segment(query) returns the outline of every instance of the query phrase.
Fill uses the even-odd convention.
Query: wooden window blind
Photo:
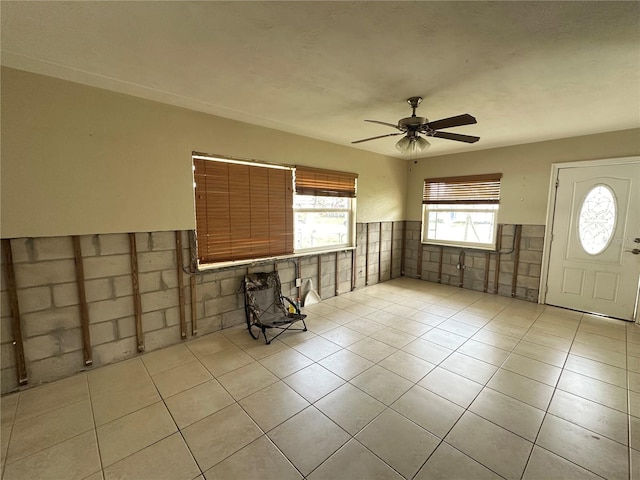
[[[500,200],[500,186],[502,173],[466,176],[424,179],[423,204],[498,204]]]
[[[357,174],[351,173],[319,169],[303,166],[296,166],[295,183],[296,194],[301,195],[326,196],[337,197],[348,197],[352,198],[356,197],[356,188]]]
[[[269,257],[293,253],[293,182],[291,169],[278,169],[194,158],[195,198],[198,260],[202,264]]]

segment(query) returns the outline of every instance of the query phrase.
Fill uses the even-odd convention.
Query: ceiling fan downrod
[[[424,98],[420,97],[410,97],[407,101],[412,109],[412,116],[415,117],[416,115],[416,110]]]

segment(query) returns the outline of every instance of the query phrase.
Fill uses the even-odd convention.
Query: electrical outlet
[[[301,278],[296,278],[295,281],[295,286],[297,287],[301,287]]]

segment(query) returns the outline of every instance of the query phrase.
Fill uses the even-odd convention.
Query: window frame
[[[253,264],[260,264],[305,255],[354,249],[356,225],[356,196],[357,174],[313,168],[304,166],[296,166],[259,161],[219,155],[198,153],[194,151],[192,155],[193,184],[194,192],[194,211],[196,226],[194,233],[195,246],[194,262],[197,270],[205,270]],[[288,210],[276,212],[276,216],[285,217],[290,224],[288,249],[274,254],[236,258],[232,254],[215,261],[215,255],[209,255],[208,252],[212,243],[209,238],[214,230],[208,227],[212,218],[215,223],[221,218],[206,212],[211,201],[209,197],[212,188],[203,193],[200,183],[203,179],[202,169],[197,170],[196,161],[224,163],[256,168],[288,170],[290,174],[290,183],[283,190],[289,192]],[[348,242],[337,245],[329,245],[325,247],[315,247],[304,249],[295,249],[296,221],[296,213],[304,211],[314,212],[323,211],[335,211],[348,212],[349,218]],[[293,207],[296,194],[296,173],[299,169],[308,175],[304,187],[306,192],[318,193],[318,196],[326,196],[349,197],[349,209],[324,209],[311,208],[297,209]],[[229,207],[229,217],[233,218],[233,202],[227,200]],[[198,226],[206,216],[204,234]],[[225,190],[224,186],[220,190],[231,199],[233,194]],[[231,238],[229,242],[231,252],[234,245]],[[206,249],[201,245],[205,237]],[[251,187],[241,186],[245,191]],[[215,187],[216,194],[220,194]],[[201,193],[205,197],[198,197]],[[223,229],[228,227],[223,224]],[[203,255],[206,250],[207,256]],[[224,256],[218,252],[220,257]],[[309,174],[311,179],[309,184]]]
[[[323,252],[339,250],[343,250],[355,247],[354,243],[355,235],[355,210],[356,198],[344,197],[348,199],[349,203],[349,208],[296,208],[296,196],[302,196],[311,197],[311,195],[299,195],[294,192],[293,209],[293,215],[294,235],[293,244],[295,253],[304,253]],[[297,235],[298,231],[296,217],[296,213],[320,213],[323,212],[335,212],[348,214],[348,224],[347,241],[343,243],[316,247],[304,248],[296,248],[298,240]]]
[[[294,198],[293,202],[294,220],[294,252],[299,253],[309,253],[342,250],[355,247],[355,230],[357,187],[358,175],[354,173],[322,169],[298,165],[294,173]],[[337,245],[333,245],[296,249],[297,231],[296,213],[305,212],[348,212],[348,238],[346,242]],[[349,198],[349,207],[337,209],[329,208],[296,208],[296,196],[314,197]]]
[[[424,179],[421,234],[421,243],[425,244],[495,251],[497,244],[497,234],[498,228],[500,196],[502,173],[438,178]],[[430,213],[442,213],[493,213],[492,241],[487,243],[458,240],[438,239],[429,237],[430,232],[429,225]],[[446,208],[447,204],[451,208]],[[483,206],[487,208],[478,208]]]
[[[250,263],[258,259],[279,257],[293,254],[293,220],[292,216],[293,180],[293,168],[216,156],[192,154],[194,184],[194,208],[196,219],[196,255],[198,267],[223,266]],[[289,210],[278,211],[269,207],[271,203],[278,205],[288,205]],[[240,208],[242,215],[236,214]],[[209,185],[208,177],[213,179]],[[256,217],[262,221],[255,222]]]

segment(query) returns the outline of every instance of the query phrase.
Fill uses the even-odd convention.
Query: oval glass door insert
[[[608,246],[611,240],[615,228],[617,207],[615,198],[610,188],[605,185],[597,185],[591,189],[585,197],[581,206],[578,221],[578,236],[583,249],[589,254],[596,255],[604,251]]]

